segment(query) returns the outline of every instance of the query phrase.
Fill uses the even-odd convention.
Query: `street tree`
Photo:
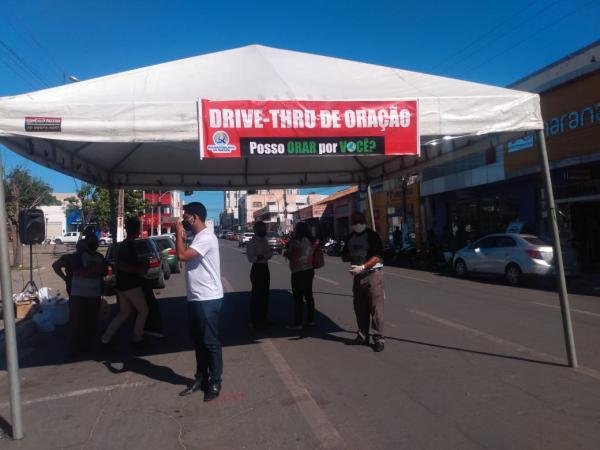
[[[13,257],[12,266],[22,266],[22,246],[18,238],[19,228],[18,218],[20,210],[35,208],[44,205],[59,205],[60,203],[52,194],[52,188],[45,181],[38,177],[34,177],[30,174],[29,170],[21,166],[17,166],[10,171],[4,180],[5,186],[6,203],[9,232],[9,236],[13,245]]]
[[[86,183],[83,183],[77,193],[76,197],[66,198],[67,203],[66,214],[69,215],[74,212],[78,211],[81,216],[81,222],[83,227],[89,224],[96,224],[103,231],[108,231],[110,228],[110,192],[107,188],[101,187]],[[126,218],[133,217],[140,217],[149,206],[148,202],[144,199],[142,191],[138,190],[124,190],[124,213]],[[114,200],[116,206],[118,193],[114,190]]]

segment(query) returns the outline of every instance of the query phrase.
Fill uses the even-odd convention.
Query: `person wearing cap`
[[[358,345],[369,345],[369,333],[371,325],[373,332],[373,348],[377,353],[384,350],[384,332],[383,328],[384,316],[384,279],[382,259],[383,253],[383,247],[381,239],[377,233],[367,227],[364,213],[356,212],[351,217],[352,231],[347,240],[342,260],[352,263],[349,271],[353,278],[353,303],[358,327],[357,336],[349,344]]]
[[[224,297],[220,271],[220,257],[218,239],[212,231],[205,224],[207,213],[205,206],[199,202],[193,202],[184,206],[183,216],[176,224],[176,251],[178,259],[186,263],[186,284],[188,312],[191,336],[194,344],[197,365],[195,379],[180,395],[187,396],[200,390],[204,391],[204,401],[211,401],[219,396],[221,389],[223,366],[222,347],[219,338],[219,320]],[[193,239],[189,246],[186,246],[186,232],[193,233]]]

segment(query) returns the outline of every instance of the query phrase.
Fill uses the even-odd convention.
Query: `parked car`
[[[456,252],[453,259],[453,265],[456,275],[463,277],[470,273],[482,273],[503,275],[508,283],[512,285],[519,285],[522,281],[524,276],[530,275],[535,276],[545,276],[554,274],[553,255],[553,249],[548,243],[533,235],[517,234],[494,234],[483,237],[472,244]],[[572,273],[572,265],[566,263],[569,273]],[[564,260],[570,261],[570,257]]]
[[[136,250],[138,260],[147,265],[147,271],[144,277],[150,282],[152,287],[156,289],[161,289],[165,287],[165,275],[166,271],[170,272],[169,266],[159,249],[155,241],[151,239],[135,239],[134,243]],[[115,268],[116,248],[118,244],[114,244],[109,246],[106,253],[105,260],[108,266],[108,274],[105,276],[104,281],[107,288],[105,294],[108,295],[114,295],[114,290],[116,285],[115,272]]]
[[[235,235],[232,231],[228,231],[227,233],[226,231],[225,238],[228,240],[234,240],[235,236]]]
[[[57,244],[75,244],[79,241],[80,237],[80,233],[78,232],[68,232],[60,236],[55,237],[54,239],[54,243]]]
[[[177,273],[181,272],[181,266],[176,254],[176,249],[174,240],[170,236],[166,235],[162,235],[160,236],[154,236],[150,238],[155,241],[159,249],[162,253],[164,258],[165,258],[170,269],[169,275],[165,274],[165,278],[167,281],[170,277],[170,273]]]
[[[107,245],[111,245],[113,242],[112,236],[109,234],[107,234],[107,235],[99,237],[99,245],[103,246]]]
[[[272,232],[268,232],[266,236],[269,247],[275,252],[281,255],[283,252],[284,247],[283,242],[280,236],[276,233]]]
[[[255,234],[250,232],[246,232],[241,235],[239,240],[238,243],[239,247],[245,247],[250,241],[254,235]]]

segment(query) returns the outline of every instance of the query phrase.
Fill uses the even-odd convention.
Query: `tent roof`
[[[192,189],[222,189],[243,187],[348,184],[390,173],[389,162],[399,165],[400,157],[364,156],[279,157],[272,160],[246,158],[199,160],[196,100],[200,97],[215,100],[366,100],[419,99],[419,128],[422,136],[460,135],[538,129],[543,128],[538,95],[486,85],[323,56],[253,45],[244,47],[161,64],[26,94],[0,98],[0,142],[26,157],[67,174],[98,184],[112,184],[125,187],[152,187]],[[24,131],[25,116],[62,117],[61,133],[37,133]]]

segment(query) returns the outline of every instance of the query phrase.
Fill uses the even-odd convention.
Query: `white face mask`
[[[359,234],[365,231],[366,227],[366,224],[354,224],[353,226],[352,224],[352,229],[354,232]]]

